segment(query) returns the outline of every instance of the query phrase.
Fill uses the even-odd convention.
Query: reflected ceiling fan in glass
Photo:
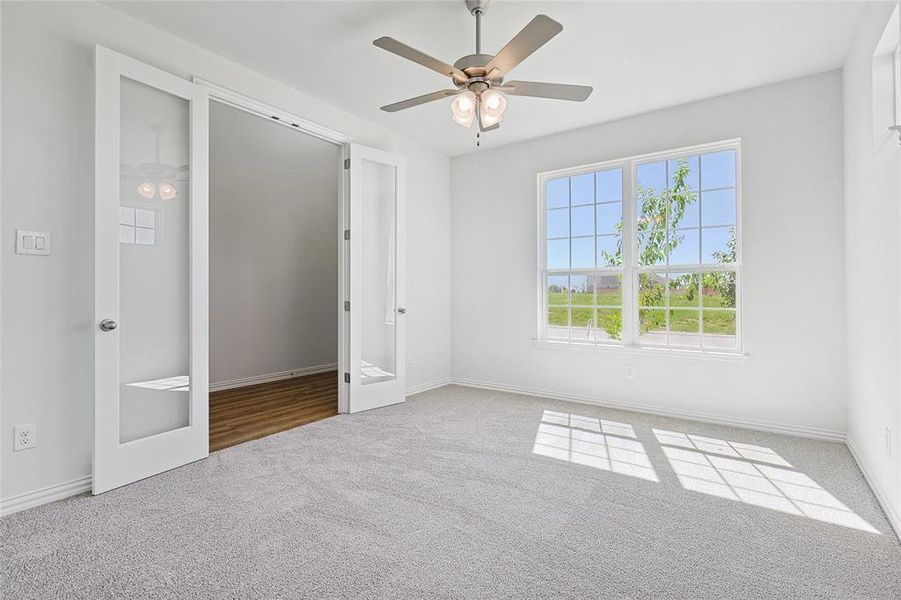
[[[481,19],[488,7],[490,0],[465,0],[466,7],[476,19],[476,53],[464,56],[451,65],[443,62],[389,37],[376,38],[373,44],[387,51],[412,61],[451,78],[454,89],[441,90],[381,107],[385,112],[394,112],[453,96],[451,107],[453,121],[469,129],[476,120],[480,132],[498,129],[507,107],[507,96],[527,96],[581,102],[586,100],[594,89],[589,86],[521,81],[504,81],[504,77],[521,62],[562,31],[562,25],[545,15],[538,15],[495,55],[483,54],[481,48]]]
[[[176,184],[187,182],[188,165],[175,166],[162,163],[160,159],[160,138],[163,128],[153,125],[152,130],[155,136],[155,162],[140,163],[136,165],[122,165],[123,178],[136,181],[136,191],[139,196],[148,200],[156,199],[166,201],[174,200],[178,194]]]

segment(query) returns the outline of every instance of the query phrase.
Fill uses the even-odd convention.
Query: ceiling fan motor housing
[[[471,79],[473,78],[482,79],[487,75],[485,67],[494,57],[493,55],[481,54],[471,54],[458,59],[453,66],[462,71]],[[500,76],[490,81],[493,83],[500,83],[504,77]],[[457,87],[468,87],[468,84],[463,83]]]

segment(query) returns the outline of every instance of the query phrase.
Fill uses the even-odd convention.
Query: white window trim
[[[742,248],[743,244],[742,223],[742,171],[741,138],[685,147],[538,173],[537,178],[537,246],[536,277],[537,304],[535,348],[573,349],[623,354],[665,356],[731,362],[744,362],[748,357],[743,351]],[[636,178],[636,168],[639,163],[669,159],[684,155],[714,152],[722,150],[736,150],[736,261],[728,265],[661,265],[646,267],[633,266],[634,243],[637,233],[637,225],[634,216],[636,198],[632,186]],[[720,272],[727,270],[736,271],[736,345],[734,349],[683,348],[637,343],[638,315],[634,305],[634,295],[638,274],[642,272],[669,273],[685,273],[689,268],[691,272]],[[551,179],[600,171],[621,168],[623,173],[622,190],[622,217],[626,225],[623,230],[623,267],[601,267],[593,269],[546,269],[546,182]],[[615,274],[622,274],[622,342],[614,342],[549,339],[547,333],[547,302],[545,280],[546,275],[556,273],[567,274],[579,271]]]

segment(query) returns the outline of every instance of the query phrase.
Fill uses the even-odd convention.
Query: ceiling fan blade
[[[505,92],[510,95],[526,96],[546,98],[581,102],[586,100],[594,90],[591,86],[572,85],[540,82],[518,81],[505,82],[502,87]]]
[[[528,24],[503,48],[497,54],[485,67],[486,72],[490,72],[495,68],[499,69],[506,76],[513,68],[563,30],[562,25],[545,15],[538,15]]]
[[[462,71],[444,62],[434,58],[422,52],[404,44],[392,38],[385,36],[372,41],[374,45],[383,49],[433,70],[443,75],[450,76],[456,81],[465,82],[468,78]]]
[[[405,100],[381,107],[381,110],[388,112],[394,112],[427,103],[457,94],[460,90],[452,90],[448,89],[434,92]]]

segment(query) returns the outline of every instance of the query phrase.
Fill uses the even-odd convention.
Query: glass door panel
[[[119,288],[120,343],[119,348],[119,441],[123,443],[189,425],[190,375],[190,209],[190,104],[188,100],[122,76],[120,90]]]
[[[362,212],[364,226],[359,236],[365,263],[361,274],[362,290],[360,311],[362,322],[362,351],[360,375],[362,384],[366,385],[395,379],[396,365],[396,219],[396,166],[363,159],[361,176],[363,193]]]
[[[404,263],[404,208],[405,166],[402,158],[393,154],[351,143],[349,169],[349,294],[350,310],[347,314],[349,335],[347,359],[348,412],[358,412],[405,401],[405,350]]]

